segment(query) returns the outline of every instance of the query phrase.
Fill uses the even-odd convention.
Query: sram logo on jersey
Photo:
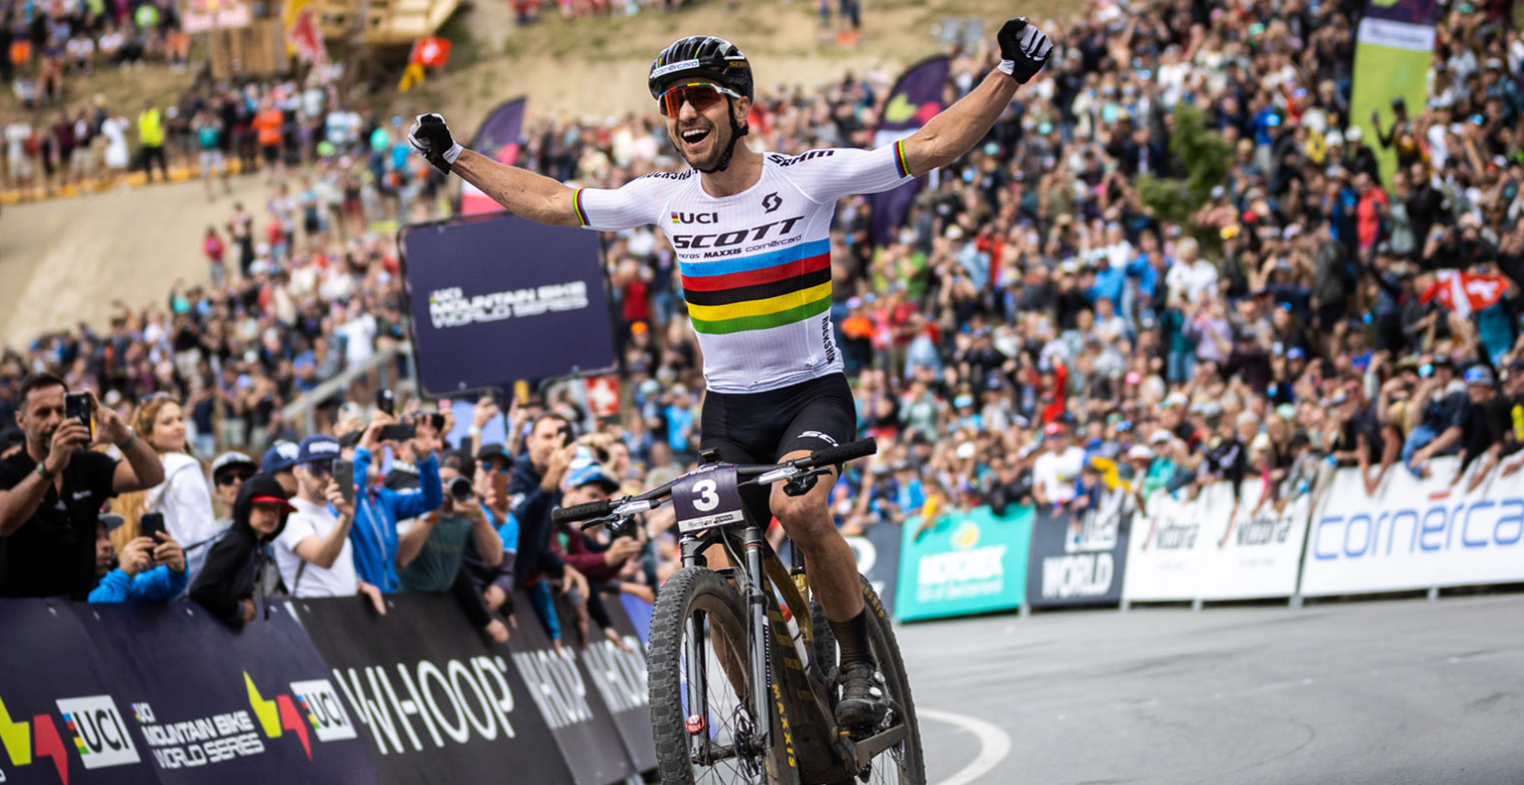
[[[715,234],[672,235],[671,239],[675,249],[687,249],[722,248],[741,244],[750,241],[759,241],[765,239],[771,234],[774,227],[780,227],[775,236],[781,236],[789,233],[804,216],[797,216],[761,225],[756,227]]]
[[[718,223],[718,212],[701,213],[693,212],[682,212],[674,211],[670,213],[672,223],[677,224],[714,224]]]
[[[818,158],[831,157],[835,151],[830,149],[823,150],[813,150],[791,157],[778,154],[770,154],[768,157],[776,164],[783,167],[791,166],[795,164]]]

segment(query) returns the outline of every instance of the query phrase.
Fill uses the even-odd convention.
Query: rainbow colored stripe
[[[903,140],[894,142],[893,147],[894,158],[898,175],[901,179],[910,176],[911,172],[904,146]]]
[[[831,277],[829,240],[820,240],[777,251],[737,258],[705,262],[680,262],[682,284],[694,330],[706,334],[721,334],[770,329],[804,320],[826,311],[830,308]]]
[[[586,189],[579,188],[574,191],[573,198],[573,203],[575,214],[580,226],[587,227],[590,223],[582,203],[582,192]]]

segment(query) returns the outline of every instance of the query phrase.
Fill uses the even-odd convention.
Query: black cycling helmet
[[[648,86],[653,98],[660,98],[667,84],[681,77],[701,75],[727,87],[750,99],[754,98],[752,73],[747,58],[735,45],[724,39],[713,36],[693,36],[675,41],[661,52],[652,63],[648,77]]]

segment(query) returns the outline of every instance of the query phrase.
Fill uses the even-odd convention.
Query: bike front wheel
[[[678,572],[663,587],[653,614],[648,657],[651,719],[661,781],[665,785],[798,785],[797,770],[790,746],[778,742],[787,738],[776,710],[754,719],[748,707],[747,680],[750,636],[741,597],[727,580],[707,568],[691,567]],[[758,726],[769,728],[771,743],[761,750]]]

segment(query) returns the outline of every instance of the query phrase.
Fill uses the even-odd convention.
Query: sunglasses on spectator
[[[306,465],[309,472],[316,476],[324,476],[332,474],[332,461],[313,461]]]
[[[229,486],[241,483],[253,476],[253,472],[226,472],[219,475],[216,479],[217,486]]]
[[[703,112],[720,101],[722,96],[741,98],[740,94],[726,88],[710,83],[692,83],[672,87],[663,93],[658,100],[661,113],[667,117],[676,118],[684,102],[690,103],[696,112]]]

